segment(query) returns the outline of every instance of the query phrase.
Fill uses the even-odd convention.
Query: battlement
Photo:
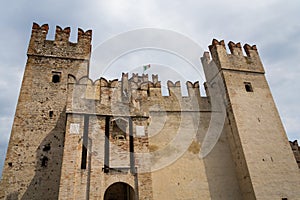
[[[119,79],[109,80],[102,77],[94,81],[88,75],[90,60],[92,32],[79,29],[77,42],[69,42],[71,29],[57,26],[54,39],[47,39],[49,28],[48,24],[40,25],[33,23],[27,61],[14,119],[0,186],[0,199],[112,199],[282,199],[300,199],[300,184],[299,169],[296,164],[294,156],[300,168],[300,148],[297,140],[289,144],[278,112],[268,85],[256,46],[252,45],[230,42],[226,46],[224,41],[213,40],[208,52],[203,53],[202,61],[207,82],[204,85],[207,97],[200,96],[199,82],[186,81],[186,87],[180,81],[170,80],[163,84],[156,75],[123,73]],[[166,97],[162,88],[165,84],[170,94]],[[188,96],[182,96],[182,86],[187,88]]]
[[[293,151],[300,151],[300,148],[297,140],[293,140],[295,141],[289,141],[290,144]]]
[[[167,111],[189,111],[210,110],[209,102],[207,97],[200,97],[199,82],[192,83],[189,80],[186,84],[188,91],[188,96],[181,96],[181,85],[179,81],[173,83],[170,79],[167,83],[169,92],[169,96],[162,96],[161,87],[161,83],[158,79],[158,75],[152,75],[152,81],[148,81],[148,75],[139,76],[138,74],[132,74],[132,78],[128,78],[128,73],[123,73],[121,80],[116,79],[112,80],[107,80],[102,77],[94,81],[85,76],[77,80],[73,75],[69,75],[68,98],[68,104],[67,109],[69,112],[73,111],[82,112],[88,110],[88,106],[81,106],[92,100],[100,109],[96,109],[100,112],[111,110],[111,105],[128,105],[135,112],[148,112],[152,104],[159,105],[157,108],[158,110],[162,108]]]
[[[256,45],[252,45],[246,44],[243,46],[244,52],[243,52],[241,43],[235,43],[231,41],[228,44],[229,49],[230,53],[227,52],[226,46],[224,40],[219,41],[215,39],[213,39],[212,43],[209,47],[210,52],[205,52],[201,60],[205,71],[209,74],[216,74],[220,70],[232,70],[249,72],[260,73],[264,73],[264,69],[259,55],[257,49]],[[218,70],[212,69],[213,65],[217,66]],[[212,56],[212,61],[211,59]],[[244,53],[245,52],[245,56]]]
[[[92,31],[90,30],[84,32],[82,29],[78,28],[78,32],[77,43],[73,43],[69,41],[70,34],[71,30],[70,27],[62,28],[56,25],[55,40],[51,41],[46,39],[48,33],[49,27],[47,23],[41,26],[36,23],[33,23],[31,37],[28,49],[27,55],[38,56],[52,57],[61,58],[80,59],[89,60],[91,52],[91,47]]]

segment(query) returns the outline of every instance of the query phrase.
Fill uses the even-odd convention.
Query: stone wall
[[[207,54],[203,60],[208,85],[217,82],[215,77],[221,77],[221,81],[224,85],[225,89],[227,113],[230,125],[232,129],[228,134],[231,149],[238,174],[238,179],[240,183],[243,199],[278,199],[282,198],[297,199],[300,195],[300,191],[298,186],[300,183],[298,166],[296,164],[286,135],[267,82],[264,75],[264,71],[257,50],[255,46],[245,45],[244,48],[247,56],[243,55],[240,44],[229,43],[231,54],[227,53],[223,40],[221,42],[214,40],[210,48],[211,54],[213,59],[211,62]],[[214,67],[217,69],[210,71]]]
[[[158,77],[154,75],[151,82],[146,75],[140,76],[136,74],[129,78],[127,74],[123,74],[121,80],[108,81],[103,78],[93,81],[85,77],[81,78],[69,77],[67,108],[67,125],[60,191],[60,199],[82,198],[83,193],[87,193],[86,185],[88,177],[88,170],[79,168],[83,158],[81,154],[84,134],[84,117],[97,118],[96,123],[89,121],[89,143],[87,149],[91,149],[88,153],[87,168],[91,167],[89,198],[102,198],[107,188],[116,181],[128,183],[134,190],[139,199],[177,199],[240,198],[240,191],[226,135],[228,123],[224,128],[222,135],[211,154],[202,159],[200,155],[200,147],[208,130],[211,117],[211,107],[208,97],[201,97],[198,83],[187,82],[189,96],[185,97],[181,95],[180,82],[168,82],[169,96],[162,96]],[[128,148],[130,134],[128,122],[130,117],[133,121],[134,151],[134,164],[137,174],[130,172],[130,147]],[[81,127],[78,134],[71,134],[71,124],[77,124]],[[106,125],[105,118],[109,117],[109,139],[106,139]],[[218,108],[214,108],[214,112],[218,112]],[[99,180],[97,184],[91,180]],[[74,146],[77,140],[78,148]],[[74,185],[74,182],[83,183]],[[109,156],[106,162],[105,156]],[[109,145],[106,149],[107,142]]]
[[[0,198],[17,199],[57,199],[60,179],[60,175],[63,152],[64,142],[66,112],[66,95],[68,78],[68,74],[75,73],[81,76],[87,75],[90,53],[91,33],[79,31],[78,36],[78,43],[70,43],[68,39],[70,31],[67,27],[64,31],[58,26],[56,32],[56,39],[53,41],[46,40],[48,29],[48,25],[41,26],[33,24],[31,37],[28,49],[28,58],[14,120],[0,187]]]
[[[105,199],[114,196],[114,192],[125,192],[119,196],[145,200],[176,199],[296,199],[300,195],[299,186],[299,172],[264,74],[264,70],[256,46],[244,45],[246,56],[244,56],[240,43],[229,42],[230,53],[227,53],[224,41],[213,40],[209,53],[205,53],[202,60],[207,81],[205,85],[207,97],[200,96],[199,83],[186,82],[188,97],[181,96],[181,82],[167,81],[169,96],[161,96],[161,84],[157,75],[153,75],[150,81],[148,75],[129,74],[123,73],[120,80],[107,80],[102,77],[94,81],[88,77],[91,42],[91,31],[78,30],[78,43],[69,43],[70,29],[57,27],[54,41],[47,41],[48,25],[33,24],[27,62],[13,126],[2,178],[0,185],[0,199]],[[297,160],[300,154],[297,141],[290,143]]]

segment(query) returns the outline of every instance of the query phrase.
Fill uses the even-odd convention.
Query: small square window
[[[246,91],[249,92],[253,92],[253,90],[252,86],[250,82],[244,82],[245,88]]]
[[[59,83],[61,80],[61,72],[52,72],[52,82],[55,83]]]

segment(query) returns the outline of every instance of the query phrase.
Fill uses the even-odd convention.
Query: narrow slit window
[[[86,169],[87,154],[87,148],[84,144],[82,147],[82,156],[81,169]]]
[[[105,147],[104,151],[105,149],[104,160],[104,166],[103,171],[104,169],[104,173],[108,173],[109,171],[109,159],[110,151],[109,153],[110,147],[109,143],[110,131],[110,118],[108,115],[105,120]]]
[[[89,116],[84,116],[84,130],[83,135],[82,152],[81,169],[86,169],[87,163],[87,155],[88,139],[88,130],[89,120]]]
[[[250,82],[244,82],[245,88],[246,91],[249,92],[253,92],[253,88]]]
[[[49,111],[49,116],[51,120],[53,116],[53,111]]]
[[[59,83],[61,80],[61,72],[52,72],[52,82],[55,83]]]

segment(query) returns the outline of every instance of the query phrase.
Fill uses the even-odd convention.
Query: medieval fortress
[[[39,25],[34,23],[27,54],[28,58],[14,120],[2,178],[0,185],[0,199],[21,200],[61,199],[130,200],[136,199],[177,200],[231,200],[235,199],[284,200],[300,199],[300,172],[267,83],[264,70],[256,46],[244,45],[245,56],[240,43],[229,42],[229,54],[223,41],[214,40],[209,47],[210,52],[205,52],[201,60],[206,78],[205,88],[207,96],[200,95],[199,82],[186,82],[188,96],[181,96],[181,83],[168,81],[169,96],[162,96],[161,84],[157,75],[144,75],[123,73],[120,80],[107,80],[103,77],[93,82],[89,77],[92,31],[79,30],[77,43],[69,43],[70,29],[57,27],[54,41],[46,40],[48,25]],[[295,153],[299,152],[298,144],[294,142],[292,146]]]

